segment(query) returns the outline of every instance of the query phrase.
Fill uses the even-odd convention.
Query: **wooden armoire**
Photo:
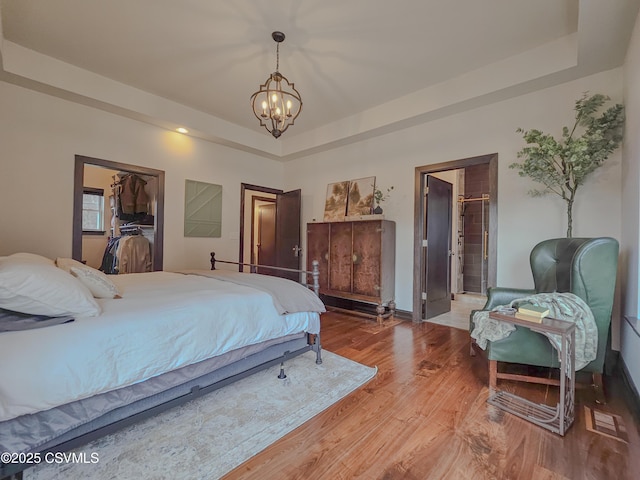
[[[307,223],[307,260],[308,270],[312,270],[312,260],[318,260],[320,272],[320,293],[327,305],[350,308],[361,303],[395,308],[395,222],[386,220],[360,220],[356,221]],[[333,299],[343,299],[349,302],[332,302]]]

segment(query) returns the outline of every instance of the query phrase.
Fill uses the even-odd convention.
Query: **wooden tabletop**
[[[562,334],[568,333],[575,329],[575,323],[564,320],[548,317],[543,318],[541,323],[534,322],[517,318],[513,315],[504,314],[492,311],[489,315],[489,317],[497,320],[503,321],[537,330],[553,333]]]

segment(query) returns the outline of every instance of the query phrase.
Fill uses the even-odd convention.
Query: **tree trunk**
[[[573,199],[568,199],[567,202],[567,217],[568,221],[567,228],[567,232],[566,237],[571,239],[572,235],[572,213]]]

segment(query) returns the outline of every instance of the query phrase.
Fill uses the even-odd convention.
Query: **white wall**
[[[640,138],[638,134],[640,130],[640,14],[636,21],[634,32],[628,48],[624,72],[624,93],[626,112],[626,133],[623,148],[622,212],[621,275],[625,287],[622,293],[622,313],[630,317],[640,332],[640,323],[637,319],[640,315],[638,300],[640,293],[639,289],[640,261],[638,254],[640,247]],[[627,322],[622,322],[621,341],[621,355],[635,385],[636,390],[640,390],[640,338]]]
[[[377,176],[376,184],[396,186],[392,195],[385,205],[385,217],[397,223],[396,272],[396,298],[399,309],[412,310],[414,191],[414,167],[498,152],[499,157],[498,202],[498,256],[497,285],[532,288],[533,283],[527,258],[532,247],[543,239],[566,236],[566,216],[564,203],[559,197],[531,198],[526,191],[534,186],[529,180],[518,176],[508,165],[517,160],[516,154],[524,145],[521,135],[516,133],[516,128],[537,128],[559,136],[563,125],[572,124],[574,103],[585,91],[607,94],[615,101],[622,101],[622,69],[616,69],[407,129],[289,162],[285,170],[285,188],[301,187],[303,194],[303,222],[322,218],[327,183],[367,176]],[[620,208],[621,154],[617,151],[579,191],[574,210],[574,236],[610,236],[620,239]]]
[[[164,170],[166,174],[165,195],[164,267],[168,270],[183,268],[208,268],[209,251],[215,250],[219,259],[237,259],[241,182],[277,188],[282,188],[283,170],[282,163],[186,136],[2,82],[0,84],[0,256],[24,250],[51,257],[71,255],[74,155],[78,154]],[[185,178],[223,185],[223,215],[222,238],[185,238],[183,234]]]

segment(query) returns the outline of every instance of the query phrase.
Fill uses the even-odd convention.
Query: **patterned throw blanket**
[[[555,318],[576,323],[575,340],[575,369],[580,370],[597,357],[598,333],[593,314],[587,304],[579,297],[571,293],[540,293],[514,300],[508,305],[498,306],[492,310],[497,311],[506,308],[513,308],[522,303],[528,303],[549,309],[549,316]],[[496,341],[507,337],[516,329],[514,325],[489,318],[489,311],[477,311],[473,317],[474,328],[471,335],[482,349],[486,349],[487,341]],[[559,351],[561,344],[561,335],[549,333],[546,335],[553,346]]]

